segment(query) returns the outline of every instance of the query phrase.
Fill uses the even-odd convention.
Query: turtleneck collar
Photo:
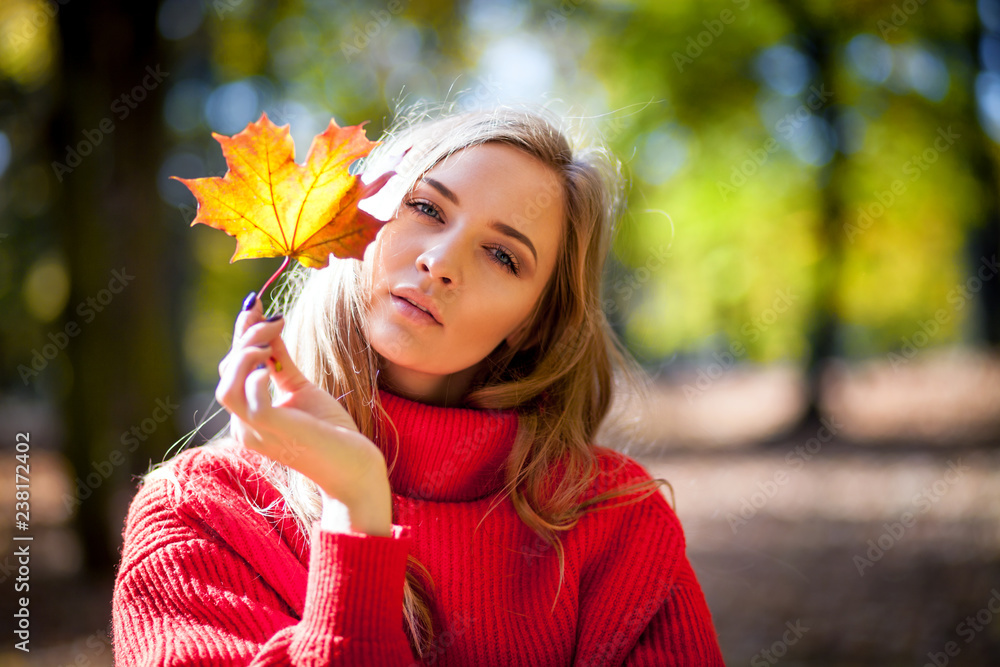
[[[486,410],[435,406],[421,403],[398,396],[380,388],[379,393],[383,406],[398,430],[399,440],[398,454],[395,447],[392,428],[381,417],[379,446],[390,468],[389,481],[394,493],[413,498],[442,502],[458,502],[475,500],[486,497],[500,490],[504,482],[503,468],[514,443],[518,425],[516,410]]]

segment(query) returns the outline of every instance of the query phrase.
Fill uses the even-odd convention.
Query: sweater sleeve
[[[208,524],[193,523],[155,494],[149,494],[130,510],[122,561],[115,585],[112,616],[116,665],[141,666],[220,665],[364,665],[402,667],[415,663],[403,626],[402,591],[411,539],[408,527],[394,525],[390,537],[329,533],[314,524],[303,601],[300,580],[296,589],[294,573],[303,567],[282,542],[253,528],[255,518],[238,513],[225,519],[216,514]]]
[[[643,630],[638,640],[623,663],[624,667],[662,667],[688,665],[692,667],[724,667],[720,649],[704,596],[686,557],[681,565],[677,580],[671,588],[666,599]]]

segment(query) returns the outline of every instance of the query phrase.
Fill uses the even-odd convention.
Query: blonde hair
[[[570,530],[585,513],[604,501],[634,492],[645,492],[627,503],[637,502],[656,492],[663,479],[649,479],[582,499],[594,487],[599,473],[594,441],[620,384],[640,396],[646,388],[642,371],[619,343],[601,309],[601,283],[604,260],[610,248],[612,226],[622,207],[619,165],[602,150],[574,152],[563,133],[542,112],[502,109],[459,113],[417,111],[404,116],[367,161],[371,165],[411,147],[383,195],[397,207],[422,174],[461,149],[487,143],[502,143],[518,148],[554,170],[561,180],[565,217],[565,235],[552,276],[529,319],[526,335],[512,345],[505,343],[487,357],[464,400],[465,407],[516,410],[520,422],[505,472],[505,485],[490,511],[509,497],[520,519],[559,554],[560,587],[564,576],[564,555],[558,533]],[[387,416],[379,400],[377,378],[380,357],[368,344],[366,317],[371,273],[361,261],[331,259],[330,267],[315,272],[298,267],[287,274],[277,306],[287,315],[283,337],[293,358],[306,377],[339,399],[364,435],[377,442],[389,442],[376,415]],[[431,646],[434,635],[422,578],[434,587],[425,568],[411,556],[404,587],[404,610],[411,646],[422,657]],[[276,463],[266,471],[305,535],[322,510],[318,488],[306,475]],[[551,477],[558,462],[565,473],[556,481]],[[532,206],[545,203],[526,202],[526,216]]]

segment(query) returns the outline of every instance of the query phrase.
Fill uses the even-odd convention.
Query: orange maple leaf
[[[326,130],[314,138],[305,163],[299,166],[294,160],[294,145],[288,125],[277,127],[264,113],[259,120],[232,137],[212,133],[220,144],[229,169],[224,176],[190,179],[171,177],[187,185],[198,201],[197,214],[191,225],[204,224],[221,230],[237,239],[237,248],[229,263],[248,258],[284,256],[294,258],[307,267],[322,268],[328,266],[330,253],[337,257],[362,259],[365,248],[373,241],[383,222],[357,208],[359,201],[373,194],[392,176],[391,171],[366,186],[347,169],[355,160],[367,155],[378,143],[367,140],[362,125],[340,128],[333,119]]]

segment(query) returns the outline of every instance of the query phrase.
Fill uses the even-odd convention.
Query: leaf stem
[[[286,255],[284,261],[274,274],[269,278],[263,286],[257,293],[262,296],[266,290],[271,284],[286,268],[290,262],[291,257]]]
[[[277,277],[286,269],[290,262],[291,257],[286,255],[284,261],[274,274],[268,279],[258,293],[260,299],[262,298],[266,290]],[[280,363],[271,356],[270,360],[275,363],[275,369],[278,373],[283,369]]]

